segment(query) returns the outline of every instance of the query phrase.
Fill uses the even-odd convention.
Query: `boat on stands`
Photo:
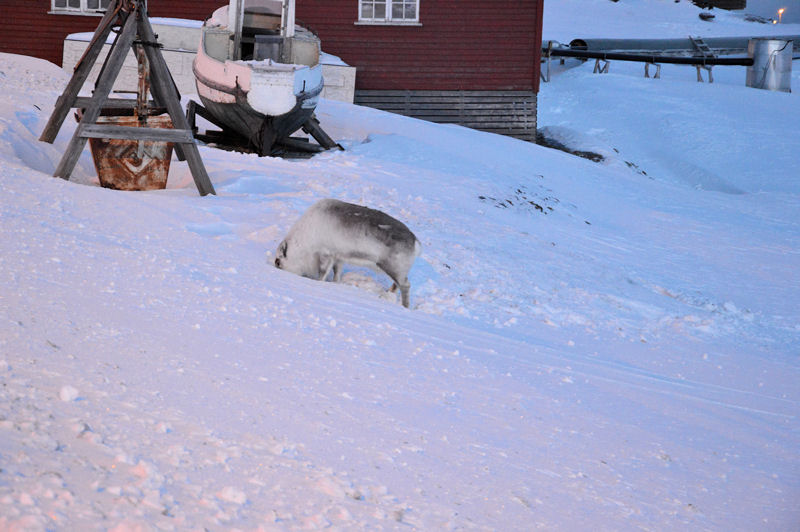
[[[320,127],[312,117],[323,87],[322,68],[320,64],[320,40],[314,33],[295,24],[295,0],[230,0],[229,4],[218,8],[202,26],[200,42],[193,67],[198,95],[207,114],[200,113],[214,123],[239,135],[251,150],[263,155],[270,155],[283,140],[289,142],[290,135],[304,126]]]

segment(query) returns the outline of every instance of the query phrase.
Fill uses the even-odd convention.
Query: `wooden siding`
[[[420,0],[420,26],[386,26],[357,24],[358,0],[297,0],[297,20],[320,34],[324,49],[358,68],[357,89],[372,90],[538,90],[541,35],[541,0]],[[3,0],[4,31],[0,33],[0,51],[39,57],[60,65],[64,38],[70,33],[94,31],[99,17],[49,13],[50,0],[33,0],[13,3]],[[149,0],[150,17],[170,17],[203,20],[226,0]]]
[[[479,129],[534,141],[536,128],[536,100],[540,79],[542,0],[420,0],[420,24],[404,26],[357,24],[358,0],[297,0],[297,22],[316,32],[321,37],[323,49],[357,68],[356,85],[356,103],[437,122],[457,123]],[[71,33],[93,31],[100,19],[92,16],[49,14],[50,0],[16,1],[13,9],[4,6],[5,28],[0,34],[0,51],[39,57],[61,65],[64,38]],[[149,16],[203,20],[227,0],[149,0]]]
[[[538,90],[541,40],[541,0],[510,1],[506,0],[420,0],[420,26],[390,26],[357,24],[357,0],[298,0],[297,19],[319,34],[324,50],[339,56],[346,62],[358,68],[356,90]]]
[[[400,91],[356,90],[355,103],[425,120],[440,123],[453,123],[484,131],[511,136],[534,142],[536,134],[536,94],[532,91]]]
[[[50,14],[51,0],[28,0],[20,2],[1,0],[2,12],[4,19],[4,28],[0,35],[0,52],[4,52],[38,57],[60,65],[62,61],[63,43],[66,36],[73,33],[94,31],[100,20],[99,16],[56,14]],[[203,20],[209,16],[214,9],[225,3],[225,0],[149,0],[148,5],[150,17],[168,17]]]

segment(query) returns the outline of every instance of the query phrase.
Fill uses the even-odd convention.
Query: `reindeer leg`
[[[410,284],[406,275],[402,276],[402,280],[400,282],[401,276],[380,262],[377,266],[393,280],[393,284],[389,291],[393,293],[399,288],[401,295],[401,301],[404,307],[409,308],[409,300]]]
[[[411,307],[410,306],[410,284],[406,278],[404,283],[399,285],[401,296],[402,305],[407,308]]]
[[[334,278],[334,282],[340,282],[341,278],[341,275],[342,265],[341,261],[335,260],[334,260],[332,268],[333,268]]]
[[[332,269],[335,269],[336,262],[332,256],[329,255],[319,256],[319,272],[322,272],[319,278],[320,280],[325,281],[328,277]]]

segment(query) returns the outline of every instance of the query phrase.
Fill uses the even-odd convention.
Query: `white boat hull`
[[[234,60],[229,58],[214,57],[209,53],[206,41],[207,31],[212,39],[215,34],[225,36],[225,28],[213,22],[220,19],[220,10],[216,11],[203,27],[201,41],[194,64],[194,71],[198,94],[204,106],[218,121],[248,140],[254,149],[264,156],[270,153],[276,140],[289,136],[303,125],[311,116],[316,106],[323,87],[322,67],[317,61],[313,66],[279,63],[271,59],[257,60]]]

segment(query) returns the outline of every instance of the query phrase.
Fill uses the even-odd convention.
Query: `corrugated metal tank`
[[[792,41],[777,39],[761,38],[759,39],[750,39],[748,47],[748,54],[755,62],[747,69],[746,86],[751,87],[786,92],[791,92],[791,81],[792,59],[793,52]]]

